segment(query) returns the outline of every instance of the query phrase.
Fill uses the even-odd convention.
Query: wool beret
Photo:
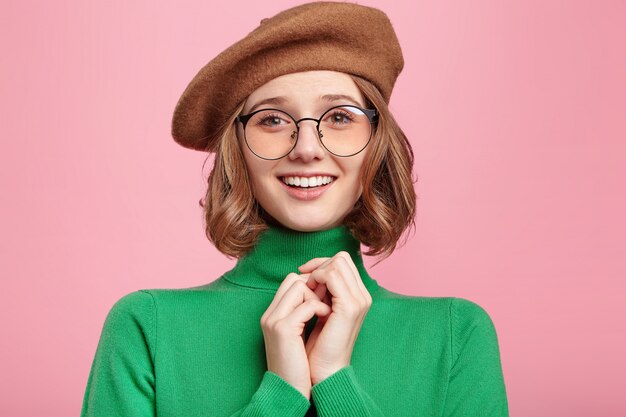
[[[173,116],[171,134],[175,141],[186,148],[203,151],[212,152],[216,150],[217,134],[240,103],[259,87],[278,76],[298,72],[316,70],[331,70],[356,75],[366,79],[376,86],[388,104],[396,80],[404,65],[401,49],[392,25],[386,14],[378,9],[352,3],[323,1],[303,4],[283,11],[271,17],[262,20],[257,28],[219,54],[199,70],[183,92],[176,105]]]

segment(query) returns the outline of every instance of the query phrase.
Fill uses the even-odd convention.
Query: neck
[[[223,275],[225,279],[235,284],[248,287],[276,291],[286,276],[291,272],[299,273],[298,267],[311,259],[321,257],[332,257],[340,251],[348,252],[357,268],[361,279],[370,293],[379,287],[377,282],[370,277],[364,266],[360,248],[360,242],[354,237],[346,226],[342,225],[324,230],[308,232],[302,232],[293,230],[280,225],[271,224],[268,229],[262,232],[256,245],[248,254],[238,260],[234,268]]]

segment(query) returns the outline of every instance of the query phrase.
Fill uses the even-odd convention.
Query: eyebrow
[[[329,102],[346,100],[360,107],[364,106],[351,96],[343,94],[327,94],[320,96],[320,99]],[[278,97],[273,97],[262,100],[255,104],[251,108],[247,113],[252,113],[256,109],[262,105],[265,104],[281,105],[287,102],[289,100],[283,96],[276,96]]]

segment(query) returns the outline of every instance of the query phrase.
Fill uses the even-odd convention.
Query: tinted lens
[[[294,120],[286,113],[276,110],[263,110],[253,115],[247,123],[245,131],[245,137],[248,145],[254,153],[261,157],[271,159],[283,157],[289,152],[295,143],[297,129]]]
[[[321,140],[326,148],[331,152],[337,155],[344,156],[350,156],[363,150],[369,141],[371,133],[371,124],[368,116],[357,107],[349,106],[343,106],[329,109],[322,117],[320,125]]]
[[[344,156],[351,156],[363,150],[368,143],[371,135],[371,124],[367,115],[357,107],[351,106],[342,106],[329,109],[323,114],[319,126],[321,140],[326,149],[335,155]],[[245,129],[245,138],[250,149],[258,156],[268,159],[275,159],[283,157],[289,153],[296,143],[298,129],[294,121],[287,113],[277,110],[264,110],[255,114],[249,119]]]

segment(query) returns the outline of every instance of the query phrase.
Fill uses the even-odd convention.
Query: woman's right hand
[[[268,370],[274,372],[301,392],[305,397],[309,398],[312,389],[308,359],[305,347],[304,334],[305,324],[315,315],[322,316],[330,314],[332,308],[322,301],[316,293],[307,286],[306,282],[309,274],[303,274],[289,273],[279,287],[270,305],[261,318],[261,325],[264,337]]]

